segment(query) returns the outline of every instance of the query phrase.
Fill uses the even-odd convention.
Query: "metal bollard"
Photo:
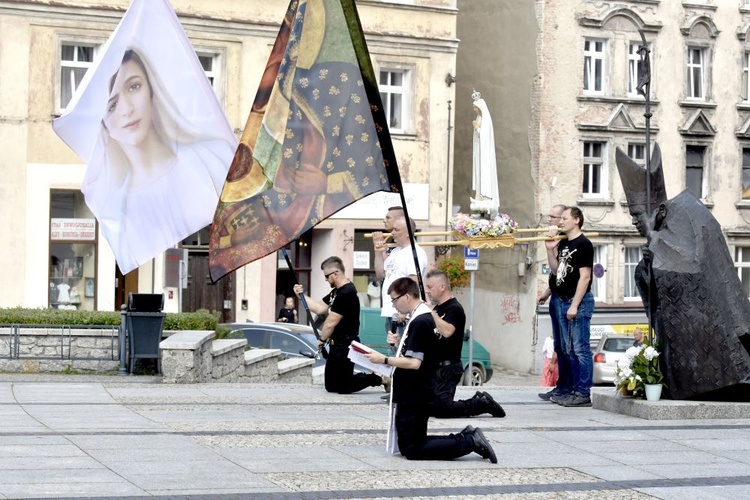
[[[127,375],[128,371],[126,366],[127,354],[125,347],[126,341],[126,319],[127,305],[123,304],[121,306],[121,322],[118,333],[118,346],[120,362],[119,367],[118,375]]]

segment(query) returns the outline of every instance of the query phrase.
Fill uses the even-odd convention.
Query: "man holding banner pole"
[[[360,306],[356,288],[345,274],[345,268],[340,257],[333,256],[324,260],[320,267],[331,288],[331,292],[320,301],[307,296],[306,300],[310,310],[319,315],[328,315],[322,327],[318,341],[320,347],[327,341],[330,347],[324,375],[325,387],[327,391],[342,394],[350,394],[368,387],[376,387],[383,384],[383,379],[378,375],[371,373],[354,373],[354,363],[348,358],[349,346],[354,339],[358,341]],[[299,297],[305,291],[300,283],[293,286],[294,293]]]

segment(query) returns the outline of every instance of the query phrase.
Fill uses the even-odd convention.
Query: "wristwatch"
[[[388,362],[389,358],[390,357],[386,356],[384,358],[383,364],[388,365]]]

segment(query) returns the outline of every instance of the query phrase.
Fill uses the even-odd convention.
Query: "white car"
[[[623,356],[628,348],[633,346],[634,341],[634,337],[630,335],[618,334],[603,334],[596,348],[593,353],[593,383],[598,384],[613,383],[617,361]]]

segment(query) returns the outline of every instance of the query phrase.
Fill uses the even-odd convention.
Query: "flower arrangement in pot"
[[[653,347],[645,343],[639,346],[635,346],[628,348],[624,355],[618,360],[615,372],[615,379],[614,383],[618,391],[626,391],[633,394],[636,397],[646,397],[646,385],[655,385],[662,386],[664,377],[659,368],[659,352]]]

